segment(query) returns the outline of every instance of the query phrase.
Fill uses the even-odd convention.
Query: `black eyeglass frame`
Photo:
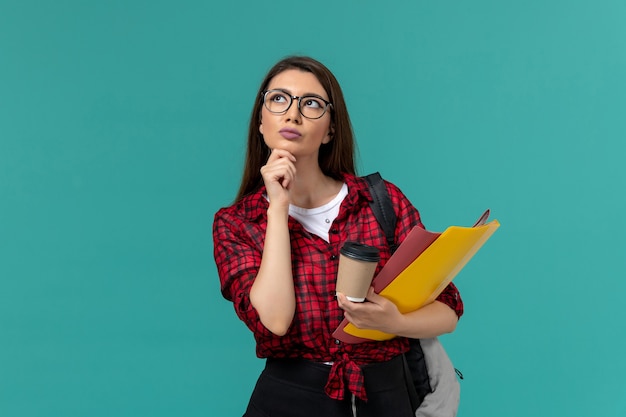
[[[332,103],[317,95],[293,96],[289,93],[281,89],[274,89],[270,90],[266,90],[261,92],[264,107],[273,114],[283,114],[287,112],[291,107],[295,99],[297,99],[298,110],[302,116],[308,119],[312,120],[316,120],[324,116],[330,107],[332,111],[333,106]],[[313,98],[318,99],[324,102],[325,106],[323,111],[320,116],[316,117],[309,117],[303,114],[301,107],[301,103],[302,99],[306,99],[308,98]],[[267,106],[266,101],[267,94],[272,92],[279,92],[284,94],[291,99],[289,104],[285,110],[276,112],[277,111],[273,111]]]

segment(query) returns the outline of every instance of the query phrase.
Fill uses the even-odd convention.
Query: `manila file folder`
[[[374,291],[392,301],[398,308],[401,313],[408,313],[434,301],[438,296],[497,229],[500,225],[497,220],[487,221],[489,214],[488,209],[472,227],[451,226],[441,233],[431,232],[417,226],[411,231],[373,281]],[[396,336],[378,330],[360,329],[344,319],[332,336],[347,343],[357,343],[375,340],[387,340]]]

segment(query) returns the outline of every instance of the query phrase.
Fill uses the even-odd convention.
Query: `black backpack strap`
[[[397,247],[395,240],[395,230],[397,219],[393,205],[386,186],[380,174],[377,171],[364,177],[368,184],[373,200],[370,205],[378,222],[385,234],[387,241],[392,253],[394,252]]]
[[[370,205],[379,224],[385,234],[389,246],[392,253],[394,253],[398,246],[395,240],[395,231],[397,219],[393,205],[386,186],[380,174],[377,172],[364,177],[368,184],[373,200]],[[410,349],[405,355],[410,374],[413,384],[417,398],[411,398],[411,402],[414,410],[420,405],[426,395],[432,391],[422,348],[418,339],[409,339]]]

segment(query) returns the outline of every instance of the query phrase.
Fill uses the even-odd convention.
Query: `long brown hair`
[[[321,146],[319,154],[319,166],[324,174],[335,179],[341,179],[343,173],[355,174],[355,164],[354,160],[355,146],[353,132],[347,108],[340,85],[330,70],[325,66],[313,58],[302,56],[291,56],[281,60],[272,67],[263,80],[257,93],[250,120],[248,134],[248,142],[241,184],[236,200],[240,200],[245,196],[256,191],[263,183],[260,169],[266,162],[270,152],[259,130],[263,100],[262,94],[275,76],[288,69],[295,69],[312,73],[319,81],[327,93],[332,106],[329,110],[331,117],[330,125],[334,135],[330,142]]]

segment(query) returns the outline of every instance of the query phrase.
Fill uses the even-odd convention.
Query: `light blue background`
[[[451,224],[470,225],[487,206],[503,225],[456,279],[467,308],[456,332],[442,338],[457,367],[465,374],[459,416],[626,416],[626,369],[623,294],[626,289],[624,158],[626,151],[626,4],[621,0],[575,1],[363,1],[273,2],[154,1],[0,0],[0,415],[8,417],[238,416],[242,413],[263,361],[256,359],[252,337],[220,294],[212,253],[211,228],[214,211],[232,201],[239,183],[247,121],[256,89],[267,69],[277,60],[292,52],[312,55],[330,66],[344,87],[359,145],[361,174],[377,170],[401,187],[419,209],[428,228],[439,231]]]

